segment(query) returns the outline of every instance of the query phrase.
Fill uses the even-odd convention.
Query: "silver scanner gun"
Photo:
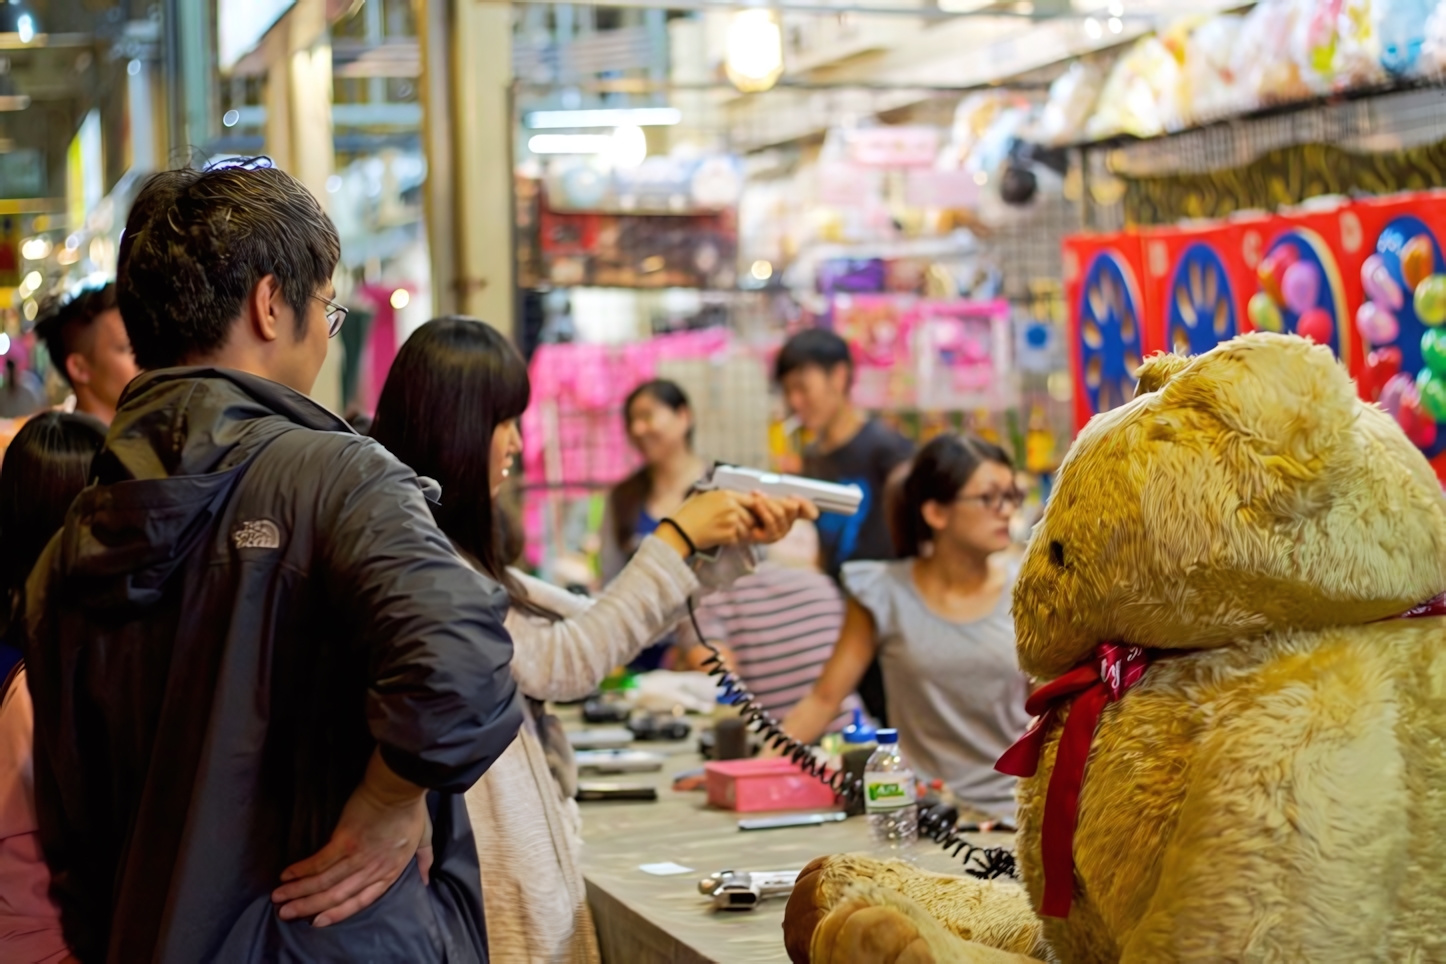
[[[798,497],[810,500],[820,511],[848,516],[857,514],[865,497],[858,485],[842,485],[796,476],[762,471],[750,468],[719,464],[715,468],[709,481],[698,486],[699,490],[718,489],[746,494],[757,491],[774,498]]]

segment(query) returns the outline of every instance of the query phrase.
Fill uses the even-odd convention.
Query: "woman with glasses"
[[[994,771],[995,760],[1027,729],[1029,718],[1023,707],[1030,685],[1018,666],[1010,605],[1017,564],[1004,555],[1011,545],[1008,521],[1023,502],[1009,457],[1000,447],[971,436],[945,435],[932,440],[918,455],[892,505],[891,524],[899,560],[890,562],[855,562],[844,565],[841,579],[849,595],[841,636],[814,690],[787,714],[782,728],[804,743],[819,739],[876,654],[880,661],[892,722],[898,730],[902,753],[920,779],[942,781],[973,819],[1011,820],[1014,813],[1014,780]]]

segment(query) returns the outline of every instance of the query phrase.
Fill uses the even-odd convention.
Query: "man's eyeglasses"
[[[990,511],[997,513],[1007,507],[1012,511],[1022,506],[1026,498],[1025,492],[1018,488],[1014,488],[978,495],[966,496],[962,495],[957,497],[956,501],[977,502]]]
[[[328,324],[328,337],[333,338],[337,335],[345,323],[349,309],[329,299],[319,295],[313,295],[317,300],[321,301],[326,308],[325,314]]]

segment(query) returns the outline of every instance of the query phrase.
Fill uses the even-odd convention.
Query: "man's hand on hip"
[[[415,855],[424,884],[428,882],[432,862],[431,829],[425,803],[425,790],[395,775],[374,750],[364,779],[348,800],[329,842],[318,853],[285,869],[281,877],[283,884],[271,894],[283,921],[314,916],[313,925],[321,927],[342,921],[375,902],[398,878]]]

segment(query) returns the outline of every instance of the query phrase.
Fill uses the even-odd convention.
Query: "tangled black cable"
[[[753,729],[763,737],[764,744],[779,750],[805,772],[821,781],[849,804],[857,802],[863,795],[862,780],[856,779],[850,782],[844,770],[832,771],[818,760],[810,747],[789,736],[736,675],[726,669],[719,648],[701,631],[691,598],[688,604],[689,618],[697,638],[710,654],[703,664],[709,675],[715,678],[728,701],[735,706]],[[957,856],[963,855],[965,873],[980,879],[1018,876],[1014,854],[1004,847],[984,848],[971,844],[956,832],[952,821],[930,814],[919,817],[920,832]]]

